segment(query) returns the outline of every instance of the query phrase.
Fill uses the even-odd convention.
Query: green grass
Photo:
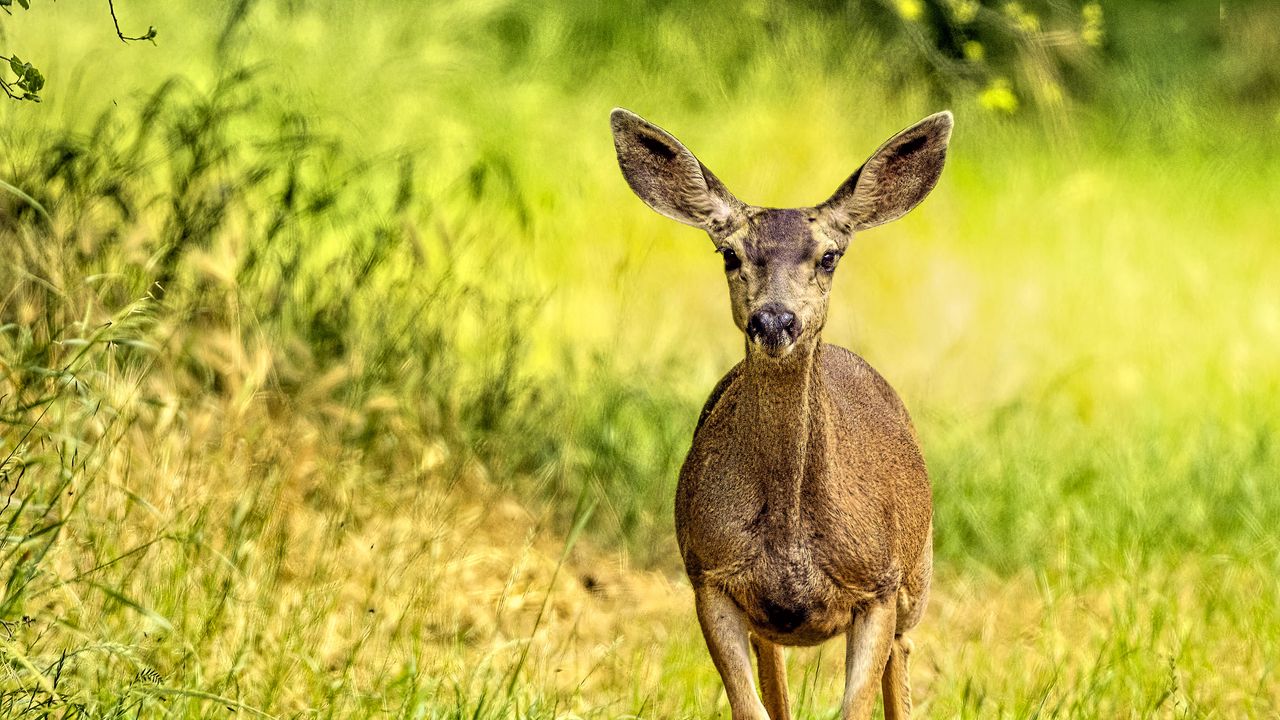
[[[159,28],[159,47],[121,45],[98,15],[64,2],[4,18],[9,50],[39,63],[49,82],[42,105],[0,104],[0,178],[27,196],[0,187],[0,495],[0,621],[0,717],[369,717],[725,717],[723,693],[699,637],[670,529],[675,476],[704,396],[741,352],[717,260],[706,237],[656,216],[632,196],[617,172],[605,117],[623,104],[672,130],[746,201],[777,206],[821,201],[889,134],[945,104],[958,116],[953,148],[940,188],[906,220],[859,236],[838,277],[825,338],[864,354],[902,394],[919,428],[935,487],[937,571],[933,604],[917,634],[913,681],[922,717],[1268,717],[1280,712],[1279,542],[1280,306],[1272,271],[1280,264],[1280,184],[1274,95],[1240,96],[1268,73],[1253,44],[1205,49],[1193,16],[1138,9],[1107,18],[1116,43],[1077,102],[1007,118],[982,108],[978,87],[902,79],[908,50],[853,9],[733,12],[676,3],[648,7],[641,19],[603,5],[533,11],[507,4],[405,4],[360,11],[337,4],[245,3],[247,13],[130,1],[126,23]],[[843,658],[835,643],[789,655],[798,717],[835,718]]]

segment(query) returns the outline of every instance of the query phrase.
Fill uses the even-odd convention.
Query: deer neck
[[[755,463],[754,472],[769,508],[768,515],[784,522],[797,519],[801,503],[801,492],[806,474],[814,463],[822,458],[825,450],[827,412],[823,402],[823,384],[820,368],[820,342],[815,342],[812,347],[798,348],[781,362],[748,354],[744,370],[744,392],[741,398],[743,440],[751,450]]]

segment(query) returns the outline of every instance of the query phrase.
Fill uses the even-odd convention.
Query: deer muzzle
[[[785,354],[795,342],[801,331],[801,323],[793,313],[778,303],[768,303],[752,314],[747,325],[747,335],[752,342],[758,344],[769,354],[776,357]]]

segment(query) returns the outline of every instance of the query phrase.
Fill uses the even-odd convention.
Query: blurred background
[[[724,695],[698,632],[672,533],[673,485],[703,399],[742,353],[718,259],[705,235],[661,218],[632,196],[617,169],[606,116],[621,105],[672,131],[747,203],[802,206],[822,201],[887,137],[933,111],[952,108],[957,122],[947,168],[931,198],[902,221],[859,235],[838,272],[825,339],[863,354],[898,389],[916,420],[935,488],[936,564],[933,602],[917,633],[912,678],[921,717],[1273,717],[1280,712],[1280,491],[1280,6],[1270,2],[892,0],[719,4],[673,0],[536,4],[501,1],[353,4],[322,0],[0,4],[0,248],[0,717],[112,717],[725,718]],[[801,718],[836,718],[844,647],[788,650],[794,708]]]

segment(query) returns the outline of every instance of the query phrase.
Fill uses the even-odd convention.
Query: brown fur
[[[855,611],[874,600],[894,599],[898,588],[906,589],[908,614],[927,593],[928,538],[931,516],[929,483],[907,413],[889,385],[857,355],[836,346],[820,345],[783,363],[751,356],[728,373],[729,382],[697,432],[681,473],[676,499],[677,536],[692,584],[715,583],[745,611],[755,633],[783,645],[815,644],[846,630]]]
[[[886,718],[905,718],[910,712],[907,632],[919,622],[927,601],[932,568],[931,490],[917,438],[904,406],[887,382],[855,353],[820,342],[835,263],[856,230],[894,220],[918,204],[933,187],[941,171],[952,121],[948,112],[930,117],[889,140],[822,205],[788,211],[743,205],[672,136],[626,111],[614,110],[613,125],[620,166],[636,194],[664,215],[705,229],[725,256],[734,320],[746,332],[753,316],[776,318],[783,310],[795,317],[785,336],[774,332],[767,343],[747,332],[747,356],[719,382],[701,413],[691,449],[682,468],[675,502],[677,537],[696,599],[698,615],[712,658],[724,681],[734,718],[789,718],[780,645],[811,645],[843,633],[848,640],[844,717],[869,718],[878,686],[884,692]],[[763,703],[752,684],[748,646],[753,647],[759,662]]]

